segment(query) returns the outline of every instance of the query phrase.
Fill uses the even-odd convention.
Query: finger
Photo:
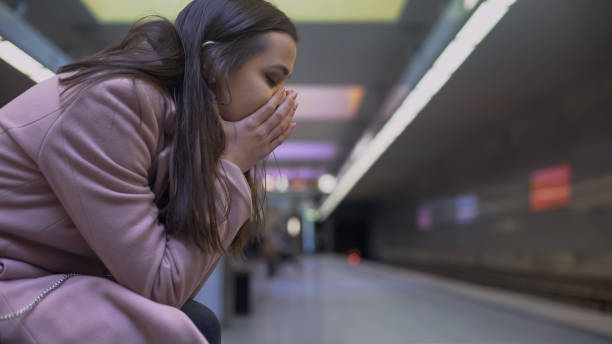
[[[291,123],[291,124],[287,130],[281,135],[274,140],[271,144],[272,146],[272,150],[276,149],[280,144],[281,144],[290,136],[294,129],[296,125],[296,123]]]
[[[274,140],[271,144],[273,148],[271,149],[273,150],[277,148],[280,145],[291,135],[293,131],[296,126],[296,123],[291,123],[288,129],[281,135]]]
[[[274,114],[267,119],[266,122],[261,125],[261,129],[271,140],[270,134],[274,128],[278,126],[282,121],[286,115],[290,114],[290,112],[293,108],[295,104],[295,98],[297,94],[292,94],[294,95],[288,96],[285,100],[278,108],[274,113]]]
[[[252,124],[252,129],[256,128],[266,121],[270,116],[272,116],[279,106],[286,98],[287,94],[285,88],[279,90],[273,95],[269,101],[258,109],[254,114],[245,118]]]
[[[295,104],[290,111],[283,119],[281,123],[271,131],[270,136],[270,142],[272,142],[279,136],[287,130],[292,121],[297,109],[297,103],[295,103]]]
[[[294,105],[290,99],[288,99],[280,105],[276,112],[264,123],[261,125],[260,130],[270,142],[271,140],[280,134],[274,130],[282,125],[291,114]]]
[[[290,111],[283,119],[281,123],[271,131],[269,136],[270,140],[270,142],[272,142],[279,136],[286,131],[290,124],[293,119],[296,110],[296,106],[294,106]]]

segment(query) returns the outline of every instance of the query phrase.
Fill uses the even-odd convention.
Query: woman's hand
[[[257,162],[263,159],[289,137],[296,124],[291,122],[299,104],[296,101],[297,95],[296,91],[287,91],[283,89],[276,92],[271,99],[254,113],[237,122],[230,122],[222,120],[226,137],[226,148],[221,158],[234,162],[244,173],[252,168]]]

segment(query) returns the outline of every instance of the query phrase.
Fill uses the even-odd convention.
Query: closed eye
[[[266,78],[271,87],[272,87],[276,86],[277,82],[272,78],[271,77],[266,75]]]

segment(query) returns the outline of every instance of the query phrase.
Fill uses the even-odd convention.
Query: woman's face
[[[290,35],[278,32],[262,33],[266,48],[262,52],[246,61],[237,71],[229,76],[227,87],[231,93],[231,98],[223,97],[224,100],[232,100],[229,104],[219,104],[219,111],[222,118],[227,121],[238,121],[252,114],[269,100],[276,91],[284,87],[286,80],[291,76],[296,56],[296,43]]]

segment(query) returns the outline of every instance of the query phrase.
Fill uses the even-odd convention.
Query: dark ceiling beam
[[[73,60],[66,54],[43,36],[28,23],[22,19],[21,11],[15,11],[0,0],[0,35],[5,39],[11,42],[51,71],[56,72],[62,66],[69,63]]]

